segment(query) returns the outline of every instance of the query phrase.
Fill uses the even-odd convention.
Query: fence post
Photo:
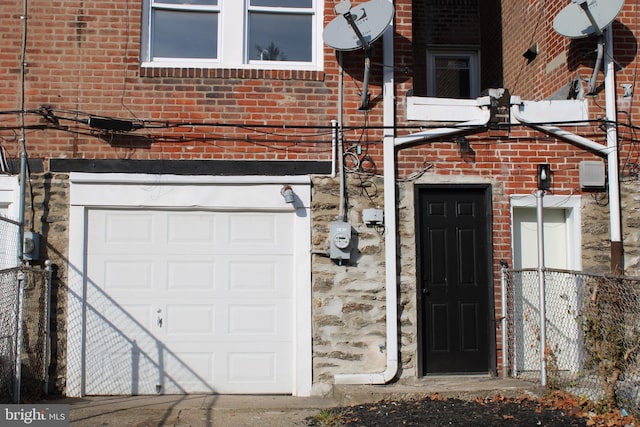
[[[508,264],[503,258],[500,262],[501,270],[500,268],[501,286],[501,319],[502,341],[502,376],[507,377],[508,359],[509,352],[507,334],[508,336],[507,326],[508,328],[507,316],[508,310],[506,305],[507,301],[506,295],[507,289],[507,279],[506,279]]]
[[[45,262],[45,316],[44,320],[45,324],[44,334],[43,368],[44,384],[44,394],[48,396],[49,380],[49,367],[51,343],[50,328],[50,315],[51,311],[50,306],[52,278],[53,266],[51,260],[47,259]]]
[[[15,370],[14,387],[14,403],[20,403],[22,356],[23,332],[23,322],[24,300],[24,285],[26,276],[23,270],[19,270],[17,274],[18,276],[18,306],[16,320],[17,324],[16,329]]]

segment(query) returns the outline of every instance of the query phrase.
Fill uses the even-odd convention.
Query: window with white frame
[[[143,39],[143,66],[186,66],[281,68],[315,68],[320,66],[322,47],[320,33],[322,26],[322,1],[318,0],[144,0]]]
[[[428,96],[448,98],[474,98],[479,96],[479,55],[477,51],[437,51],[429,50],[427,53],[427,86]]]

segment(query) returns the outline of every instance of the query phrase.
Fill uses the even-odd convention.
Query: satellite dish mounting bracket
[[[371,57],[371,46],[365,38],[356,23],[353,15],[349,9],[343,15],[349,25],[353,30],[361,44],[365,54],[365,64],[363,76],[363,86],[361,94],[361,103],[358,110],[369,110],[369,99],[370,95],[368,89],[370,75]]]

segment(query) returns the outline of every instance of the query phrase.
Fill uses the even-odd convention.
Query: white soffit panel
[[[543,124],[578,122],[582,121],[584,123],[571,123],[579,126],[588,125],[587,120],[589,120],[588,104],[587,100],[544,100],[540,101],[523,101],[516,105],[512,105],[511,123],[518,124],[524,121],[528,123]],[[516,117],[520,117],[519,121]]]
[[[449,98],[417,97],[411,96],[407,98],[407,120],[439,122],[465,122],[479,120],[484,117],[483,106],[490,104],[490,97],[485,97],[474,99],[455,99]]]

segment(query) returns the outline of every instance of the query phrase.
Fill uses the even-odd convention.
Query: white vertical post
[[[509,353],[507,331],[508,326],[507,317],[507,308],[506,306],[507,302],[506,291],[507,293],[506,278],[507,270],[508,266],[505,260],[501,260],[501,309],[501,319],[502,341],[502,376],[506,378],[508,367],[508,357]]]
[[[539,299],[540,329],[539,333],[540,341],[540,365],[541,385],[546,386],[546,328],[545,293],[544,260],[544,250],[543,207],[543,200],[544,190],[536,190],[536,197],[537,230],[538,250],[538,267]]]

